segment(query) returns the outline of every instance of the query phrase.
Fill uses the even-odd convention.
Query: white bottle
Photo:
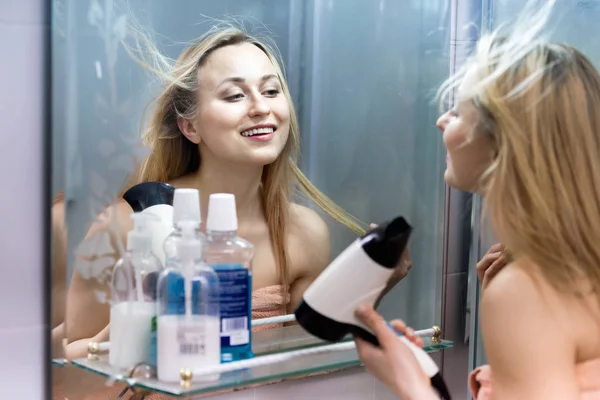
[[[177,259],[161,275],[158,282],[158,303],[157,330],[158,337],[157,354],[157,375],[159,380],[165,382],[180,382],[180,369],[199,370],[220,364],[219,287],[218,278],[214,270],[201,261],[202,243],[196,232],[198,226],[196,221],[181,221],[179,224],[182,236],[177,242]],[[209,381],[219,379],[220,374],[192,376],[194,381]],[[185,294],[181,305],[181,288]]]
[[[128,369],[134,367],[137,363],[147,361],[150,339],[151,322],[156,313],[155,290],[156,276],[162,268],[160,261],[152,252],[152,235],[149,230],[149,224],[153,217],[142,213],[134,213],[131,217],[135,223],[132,231],[128,232],[127,243],[127,252],[117,262],[113,270],[111,286],[110,335],[110,341],[109,364],[115,368]]]
[[[177,244],[182,237],[182,231],[179,223],[185,221],[192,221],[197,224],[196,235],[204,245],[205,237],[199,230],[201,219],[199,190],[191,188],[174,189],[172,212],[172,227],[169,235],[164,240],[163,247],[165,263],[165,267],[172,267],[177,259]],[[157,324],[154,320],[152,324],[148,364],[155,367],[157,363],[157,348],[158,344],[157,331]],[[176,307],[183,306],[183,300],[179,302],[170,301],[170,307]],[[198,259],[202,257],[202,247],[199,247]],[[183,296],[183,289],[179,293]],[[175,292],[170,294],[174,296]]]

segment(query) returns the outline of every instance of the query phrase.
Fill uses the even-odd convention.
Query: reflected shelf
[[[351,337],[337,344],[329,344],[309,335],[298,325],[273,330],[253,332],[253,349],[256,357],[251,362],[256,364],[263,360],[272,362],[233,371],[221,372],[219,380],[192,382],[193,374],[188,371],[182,374],[182,380],[178,383],[167,383],[158,381],[155,377],[142,377],[130,378],[124,371],[111,367],[108,363],[108,355],[91,354],[86,358],[72,360],[71,365],[105,377],[116,382],[126,382],[133,388],[180,397],[246,388],[266,383],[274,383],[284,380],[326,373],[361,365]],[[453,342],[434,337],[423,337],[425,351],[434,352],[453,347]],[[421,331],[430,335],[435,329]],[[239,363],[220,364],[222,368],[226,366]]]

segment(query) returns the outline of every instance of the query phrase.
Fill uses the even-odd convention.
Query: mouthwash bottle
[[[210,195],[206,228],[206,242],[204,250],[204,261],[218,274],[220,291],[220,326],[221,348],[221,362],[237,361],[253,357],[251,341],[252,300],[252,278],[251,263],[254,253],[254,246],[249,242],[238,236],[237,232],[238,228],[235,198],[233,194],[218,193]]]

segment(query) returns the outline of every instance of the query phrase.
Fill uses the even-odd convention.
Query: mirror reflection
[[[252,333],[295,325],[292,315],[307,288],[342,250],[372,227],[402,214],[417,225],[411,242],[375,302],[386,317],[401,316],[413,326],[431,327],[438,319],[443,214],[442,151],[432,122],[436,107],[430,100],[433,88],[447,76],[446,30],[441,29],[448,11],[444,1],[410,5],[386,4],[385,12],[372,3],[355,1],[353,13],[342,1],[239,1],[213,2],[181,1],[175,9],[167,2],[99,0],[80,2],[55,0],[53,125],[55,174],[53,212],[53,356],[70,360],[87,357],[90,343],[110,343],[109,364],[125,370],[140,362],[156,367],[161,358],[161,338],[169,337],[169,323],[190,328],[190,333],[167,341],[179,348],[175,366],[188,356],[191,364],[221,363],[252,357]],[[199,322],[221,350],[215,354],[192,331]],[[166,381],[179,381],[179,367],[173,367]],[[278,317],[265,325],[257,320]],[[363,10],[360,22],[353,14]]]

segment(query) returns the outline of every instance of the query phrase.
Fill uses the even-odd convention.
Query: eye
[[[244,96],[244,94],[242,93],[238,93],[233,95],[232,95],[225,98],[225,100],[233,102],[233,101],[237,101],[242,99]]]
[[[264,94],[269,97],[276,97],[280,92],[280,90],[278,89],[272,89],[265,91]]]
[[[448,113],[451,117],[458,117],[458,112],[456,108],[453,108],[449,110]]]

